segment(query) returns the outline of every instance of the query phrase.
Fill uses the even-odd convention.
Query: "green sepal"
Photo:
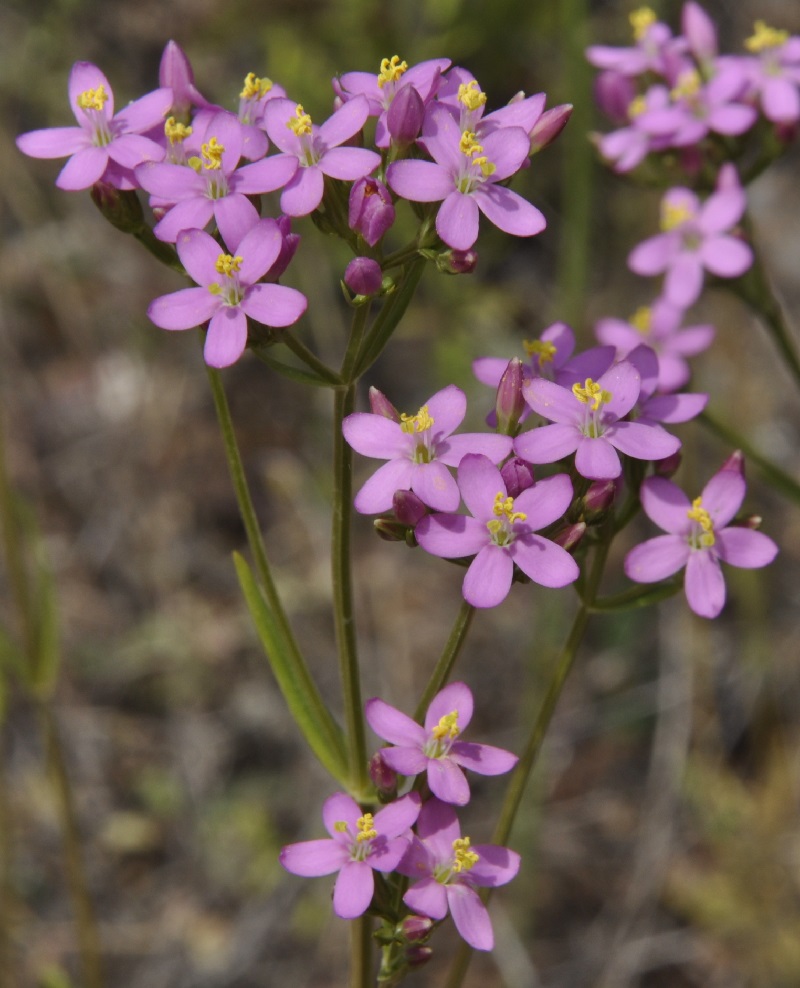
[[[335,780],[346,787],[348,783],[348,771],[343,733],[312,684],[302,682],[291,659],[291,649],[286,647],[282,630],[267,604],[248,564],[240,554],[234,552],[233,556],[239,582],[255,627],[273,673],[291,714],[313,753]]]

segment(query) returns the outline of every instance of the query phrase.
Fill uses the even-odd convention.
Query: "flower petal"
[[[484,523],[473,518],[462,515],[448,513],[424,516],[417,525],[415,531],[415,537],[425,551],[442,558],[458,558],[474,555],[489,541],[489,535]]]
[[[197,327],[208,321],[220,305],[219,299],[204,288],[194,287],[181,290],[155,299],[148,308],[148,316],[155,325],[165,330],[183,330]]]
[[[462,731],[468,726],[473,716],[474,700],[470,688],[463,682],[457,681],[447,685],[434,697],[429,706],[425,716],[424,725],[426,733],[431,732],[439,723],[442,717],[446,716],[454,711],[458,712],[458,728]]]
[[[482,775],[494,776],[506,773],[512,769],[518,760],[517,756],[503,749],[489,745],[469,742],[457,741],[451,746],[450,756],[456,763],[463,767]]]
[[[486,908],[474,890],[463,883],[454,883],[446,886],[447,900],[452,918],[460,935],[474,950],[491,951],[494,945],[494,938],[491,922]]]
[[[465,600],[477,608],[495,607],[504,600],[510,590],[513,576],[513,560],[506,549],[490,543],[480,550],[469,567],[463,581],[462,590]]]
[[[584,477],[588,479],[614,479],[621,474],[621,463],[613,445],[603,437],[593,438],[583,436],[576,450],[575,464],[576,470]]]
[[[429,759],[428,764],[427,776],[429,786],[434,795],[444,802],[461,806],[465,805],[469,802],[470,794],[469,786],[463,772],[455,762],[445,757],[440,759]]]
[[[728,564],[743,568],[759,568],[768,564],[774,559],[778,551],[777,545],[766,534],[740,527],[730,527],[716,533],[716,542],[715,547],[720,558]]]
[[[334,885],[333,902],[334,913],[342,919],[352,919],[362,915],[370,905],[374,890],[374,877],[372,869],[366,861],[349,860],[342,868]]]
[[[624,570],[629,579],[641,583],[657,582],[673,575],[685,566],[689,557],[690,549],[688,542],[676,535],[662,535],[641,543],[628,552],[624,564]]]
[[[330,838],[295,843],[285,846],[280,853],[280,863],[290,873],[304,877],[314,877],[330,874],[341,869],[349,857],[347,850],[342,844]]]
[[[492,223],[505,233],[524,237],[536,235],[546,229],[546,219],[539,209],[512,190],[496,184],[488,182],[474,192],[474,198],[479,208]]]
[[[479,209],[474,198],[455,189],[445,198],[437,214],[435,225],[437,232],[443,241],[451,247],[457,250],[466,250],[473,246],[478,237],[479,225]]]
[[[708,618],[716,618],[722,609],[726,598],[726,589],[720,565],[715,555],[707,550],[692,550],[687,561],[684,587],[689,606],[697,615]]]
[[[243,311],[238,307],[223,306],[217,310],[210,320],[204,348],[204,358],[207,365],[219,369],[230,366],[237,361],[244,351],[247,341],[247,319]]]
[[[250,287],[240,306],[245,313],[263,325],[280,328],[294,324],[307,309],[307,299],[301,292],[288,286],[259,283]]]
[[[424,744],[426,739],[426,733],[423,727],[407,715],[376,697],[367,701],[365,705],[365,717],[372,730],[381,738],[395,745],[421,748]]]

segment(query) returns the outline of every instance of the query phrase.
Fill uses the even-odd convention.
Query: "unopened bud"
[[[666,478],[670,478],[676,473],[680,466],[682,461],[682,457],[679,451],[665,458],[654,462],[654,475]]]
[[[539,118],[529,134],[531,143],[530,148],[530,155],[536,154],[551,144],[559,135],[566,125],[573,111],[573,106],[569,104],[562,104],[545,111]]]
[[[475,271],[478,261],[478,252],[472,249],[464,251],[452,249],[441,253],[436,256],[436,264],[439,271],[448,274],[470,274]]]
[[[430,960],[433,954],[433,949],[427,946],[416,945],[406,950],[406,959],[410,968],[418,968],[422,966]]]
[[[515,356],[509,362],[501,377],[497,391],[495,409],[497,420],[497,429],[502,434],[512,436],[516,434],[516,430],[520,419],[527,406],[522,393],[523,377],[523,368],[522,361]]]
[[[404,490],[397,490],[393,496],[393,507],[397,520],[409,527],[415,527],[418,523],[428,512],[428,508],[417,495],[410,491]]]
[[[595,523],[601,520],[613,503],[617,492],[617,485],[615,480],[599,480],[591,483],[583,499],[583,517],[587,522]]]
[[[374,387],[370,387],[369,392],[369,398],[371,413],[379,415],[400,424],[401,418],[400,414],[395,407],[383,393],[378,389]]]
[[[409,527],[393,518],[380,517],[373,520],[373,526],[376,533],[383,540],[389,542],[398,542],[407,541],[408,529]]]
[[[350,261],[345,271],[344,278],[345,285],[355,294],[362,296],[370,296],[375,295],[381,290],[383,279],[381,267],[373,258],[359,256]]]
[[[718,53],[717,33],[713,22],[706,12],[693,0],[688,0],[683,4],[681,20],[682,33],[688,42],[691,52],[700,63],[712,62],[716,57]]]
[[[299,234],[291,233],[291,218],[282,214],[276,221],[282,237],[281,247],[278,256],[268,271],[266,281],[276,282],[285,271],[295,254],[301,238]]]
[[[126,233],[131,233],[142,229],[144,222],[144,217],[142,207],[136,192],[132,190],[121,190],[99,181],[91,188],[90,193],[92,199],[104,217],[117,229]]]
[[[576,547],[582,539],[585,533],[587,526],[585,522],[578,522],[571,525],[567,525],[552,537],[552,541],[566,550],[570,551]]]
[[[744,478],[745,472],[745,465],[744,456],[741,450],[736,450],[723,462],[721,470],[737,472]]]
[[[190,112],[192,106],[206,107],[210,105],[195,87],[192,67],[186,54],[175,41],[169,40],[164,48],[159,69],[159,83],[161,87],[170,87],[173,93],[172,114],[181,120],[188,121]]]
[[[433,926],[433,920],[427,917],[418,915],[409,915],[403,919],[399,925],[398,932],[406,941],[412,942],[425,939],[430,933]]]
[[[368,769],[370,778],[374,785],[382,802],[389,802],[397,796],[397,784],[398,778],[397,773],[386,764],[379,749],[370,760]]]
[[[413,85],[407,84],[399,89],[395,95],[387,112],[386,124],[394,145],[402,149],[411,145],[418,137],[422,127],[425,109],[423,101],[420,95]]]
[[[368,245],[374,246],[392,225],[395,219],[395,210],[390,193],[384,184],[376,179],[367,177],[359,180],[352,187],[349,198],[348,223],[351,229],[361,235]]]
[[[612,121],[620,125],[628,124],[630,107],[636,96],[636,86],[631,78],[613,70],[609,70],[599,73],[594,83],[594,95],[595,101],[602,112],[606,114]]]
[[[501,469],[501,475],[506,485],[507,493],[510,497],[515,498],[534,484],[534,470],[532,465],[519,457],[514,457],[503,465]]]

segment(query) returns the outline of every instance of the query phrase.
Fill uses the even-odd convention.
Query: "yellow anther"
[[[478,82],[474,79],[469,82],[460,85],[458,89],[457,96],[458,101],[470,111],[474,111],[487,103],[487,97],[486,93],[480,90]]]
[[[514,499],[509,496],[505,496],[502,492],[498,492],[495,496],[493,508],[493,514],[499,517],[504,516],[508,522],[513,524],[516,521],[522,521],[526,520],[527,516],[524,512],[514,512]]]
[[[295,117],[288,121],[287,125],[298,137],[310,134],[312,133],[312,121],[310,115],[305,112],[301,104],[297,104],[295,112]]]
[[[164,129],[165,134],[171,145],[183,142],[192,132],[192,128],[177,121],[174,116],[170,116],[165,122]]]
[[[577,399],[582,403],[587,404],[591,403],[591,411],[598,411],[602,404],[608,403],[612,397],[611,393],[602,389],[599,383],[595,382],[590,378],[586,378],[583,388],[579,383],[572,384],[572,392]]]
[[[410,416],[405,413],[401,413],[401,421],[400,426],[402,431],[410,434],[419,433],[428,430],[433,426],[434,422],[433,418],[429,414],[428,406],[425,405],[421,407],[416,415]]]
[[[333,828],[336,832],[343,833],[347,832],[347,825],[346,821],[341,820],[334,823]]]
[[[386,58],[382,59],[377,81],[379,88],[383,88],[388,83],[395,82],[405,73],[408,68],[407,62],[401,60],[399,56],[395,55],[390,59]]]
[[[213,135],[208,142],[201,145],[201,153],[203,161],[203,169],[208,170],[221,170],[221,159],[225,149]]]
[[[633,30],[634,38],[637,41],[641,40],[651,25],[655,23],[657,19],[655,12],[649,7],[642,7],[631,12],[629,16],[629,21]]]
[[[652,313],[650,307],[644,306],[638,308],[634,314],[630,318],[630,324],[642,334],[646,334],[650,333],[652,326]]]
[[[629,103],[627,110],[629,118],[633,119],[639,116],[647,110],[647,103],[645,97],[640,94]]]
[[[358,832],[355,839],[359,842],[364,842],[373,839],[377,837],[377,832],[374,826],[374,819],[372,813],[367,813],[357,819],[357,824]]]
[[[539,340],[535,340],[531,341],[525,340],[523,346],[528,356],[532,358],[537,358],[540,367],[545,364],[553,361],[556,354],[556,347],[552,342]]]
[[[490,177],[496,170],[496,165],[489,161],[489,159],[485,156],[480,156],[473,159],[473,164],[479,166],[484,177]]]
[[[709,513],[706,509],[702,507],[702,501],[701,497],[696,497],[692,503],[692,508],[687,512],[687,516],[693,521],[697,522],[703,531],[703,533],[700,537],[700,542],[704,547],[709,547],[715,544],[715,538],[713,530],[713,523]]]
[[[249,72],[244,80],[242,91],[240,93],[240,98],[245,99],[260,99],[270,91],[273,87],[273,83],[268,77],[261,78],[256,76],[254,72]]]
[[[242,257],[238,255],[234,256],[227,254],[220,254],[215,263],[215,267],[218,273],[229,277],[233,274],[238,272],[243,261]]]
[[[475,851],[471,850],[471,842],[469,837],[465,837],[455,839],[452,846],[455,858],[454,863],[452,868],[453,872],[470,871],[480,859],[479,855]]]
[[[743,42],[746,48],[751,52],[758,53],[770,48],[778,47],[784,44],[788,40],[789,36],[788,31],[769,27],[763,20],[757,20],[754,25],[754,34]]]
[[[667,232],[693,219],[694,215],[693,211],[685,204],[678,204],[662,201],[661,208],[660,227],[663,232]]]
[[[441,717],[437,726],[432,729],[432,735],[435,740],[440,740],[444,738],[454,739],[460,732],[458,725],[458,710],[453,710],[448,714]]]
[[[87,110],[102,110],[104,105],[110,96],[106,91],[104,85],[101,85],[95,89],[89,89],[79,94],[77,98],[77,104],[80,109]]]
[[[482,154],[483,150],[483,146],[478,142],[476,133],[469,131],[464,131],[461,137],[459,147],[460,151],[467,157],[473,157]]]
[[[672,99],[677,100],[684,98],[690,98],[696,95],[701,87],[702,81],[699,72],[695,69],[690,69],[680,74],[676,85],[670,92]]]

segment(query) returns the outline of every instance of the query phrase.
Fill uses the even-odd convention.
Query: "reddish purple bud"
[[[403,919],[399,926],[399,932],[406,941],[412,942],[425,939],[431,932],[433,925],[433,920],[427,917],[418,915],[409,915]]]
[[[356,181],[350,192],[348,221],[349,227],[362,236],[370,246],[374,246],[392,225],[395,219],[395,211],[391,195],[385,185],[376,179],[367,177]]]
[[[584,536],[587,526],[585,522],[577,522],[577,523],[566,526],[557,533],[552,536],[552,541],[566,550],[570,551],[577,546]]]
[[[396,518],[405,525],[413,528],[428,512],[427,507],[415,493],[405,490],[397,490],[393,496],[393,508]]]
[[[687,0],[683,7],[681,21],[683,36],[687,39],[691,52],[699,62],[710,62],[715,59],[718,53],[717,32],[714,24],[702,7],[691,0]]]
[[[399,424],[401,420],[400,414],[395,407],[383,393],[378,389],[374,387],[370,387],[369,392],[369,399],[371,412],[389,419]]]
[[[583,517],[590,522],[597,522],[604,516],[614,501],[617,491],[617,485],[615,480],[599,480],[591,483],[583,499]]]
[[[371,780],[375,786],[382,801],[389,801],[396,797],[398,777],[396,772],[387,765],[383,758],[381,751],[377,751],[370,760],[368,769]]]
[[[387,112],[386,124],[394,145],[403,148],[410,146],[419,136],[422,126],[425,108],[423,101],[419,93],[413,85],[408,84],[401,87],[395,95]]]
[[[210,105],[195,87],[193,72],[188,58],[180,46],[171,39],[165,46],[160,63],[159,76],[159,86],[172,88],[173,94],[172,113],[188,120],[191,106],[206,107]]]
[[[475,271],[478,261],[478,253],[474,250],[461,250],[451,249],[436,255],[436,264],[439,271],[448,274],[471,274]]]
[[[497,419],[497,428],[499,433],[514,436],[520,419],[527,406],[522,393],[523,377],[523,368],[522,361],[515,356],[509,362],[501,377],[497,391],[495,408]]]
[[[744,455],[740,450],[736,450],[726,459],[722,465],[721,470],[729,470],[739,473],[743,478],[745,475],[745,466]]]
[[[682,457],[679,451],[663,459],[654,462],[654,471],[655,475],[666,478],[672,477],[677,471],[682,463]]]
[[[594,97],[599,108],[614,122],[621,125],[627,124],[629,120],[629,108],[636,95],[636,89],[632,79],[618,72],[609,70],[600,73],[594,81]]]
[[[743,527],[755,531],[761,528],[763,521],[762,516],[753,514],[752,515],[742,516],[738,516],[733,520],[731,524],[736,527]]]
[[[406,950],[406,959],[410,968],[417,968],[422,966],[429,961],[433,954],[432,948],[426,946],[416,945]]]
[[[534,468],[530,463],[518,457],[514,457],[503,465],[500,472],[506,485],[508,495],[514,498],[533,485],[534,481]]]
[[[299,234],[291,233],[291,218],[282,214],[276,221],[282,235],[282,244],[278,257],[269,270],[266,280],[272,282],[276,282],[280,276],[284,273],[295,254],[301,238]]]
[[[381,267],[374,259],[361,256],[352,259],[345,270],[344,281],[348,288],[356,295],[369,296],[377,294],[381,289],[383,278]]]
[[[545,111],[536,122],[529,135],[531,143],[530,150],[531,155],[539,152],[551,144],[559,135],[566,125],[572,113],[573,108],[572,104],[562,104]]]

